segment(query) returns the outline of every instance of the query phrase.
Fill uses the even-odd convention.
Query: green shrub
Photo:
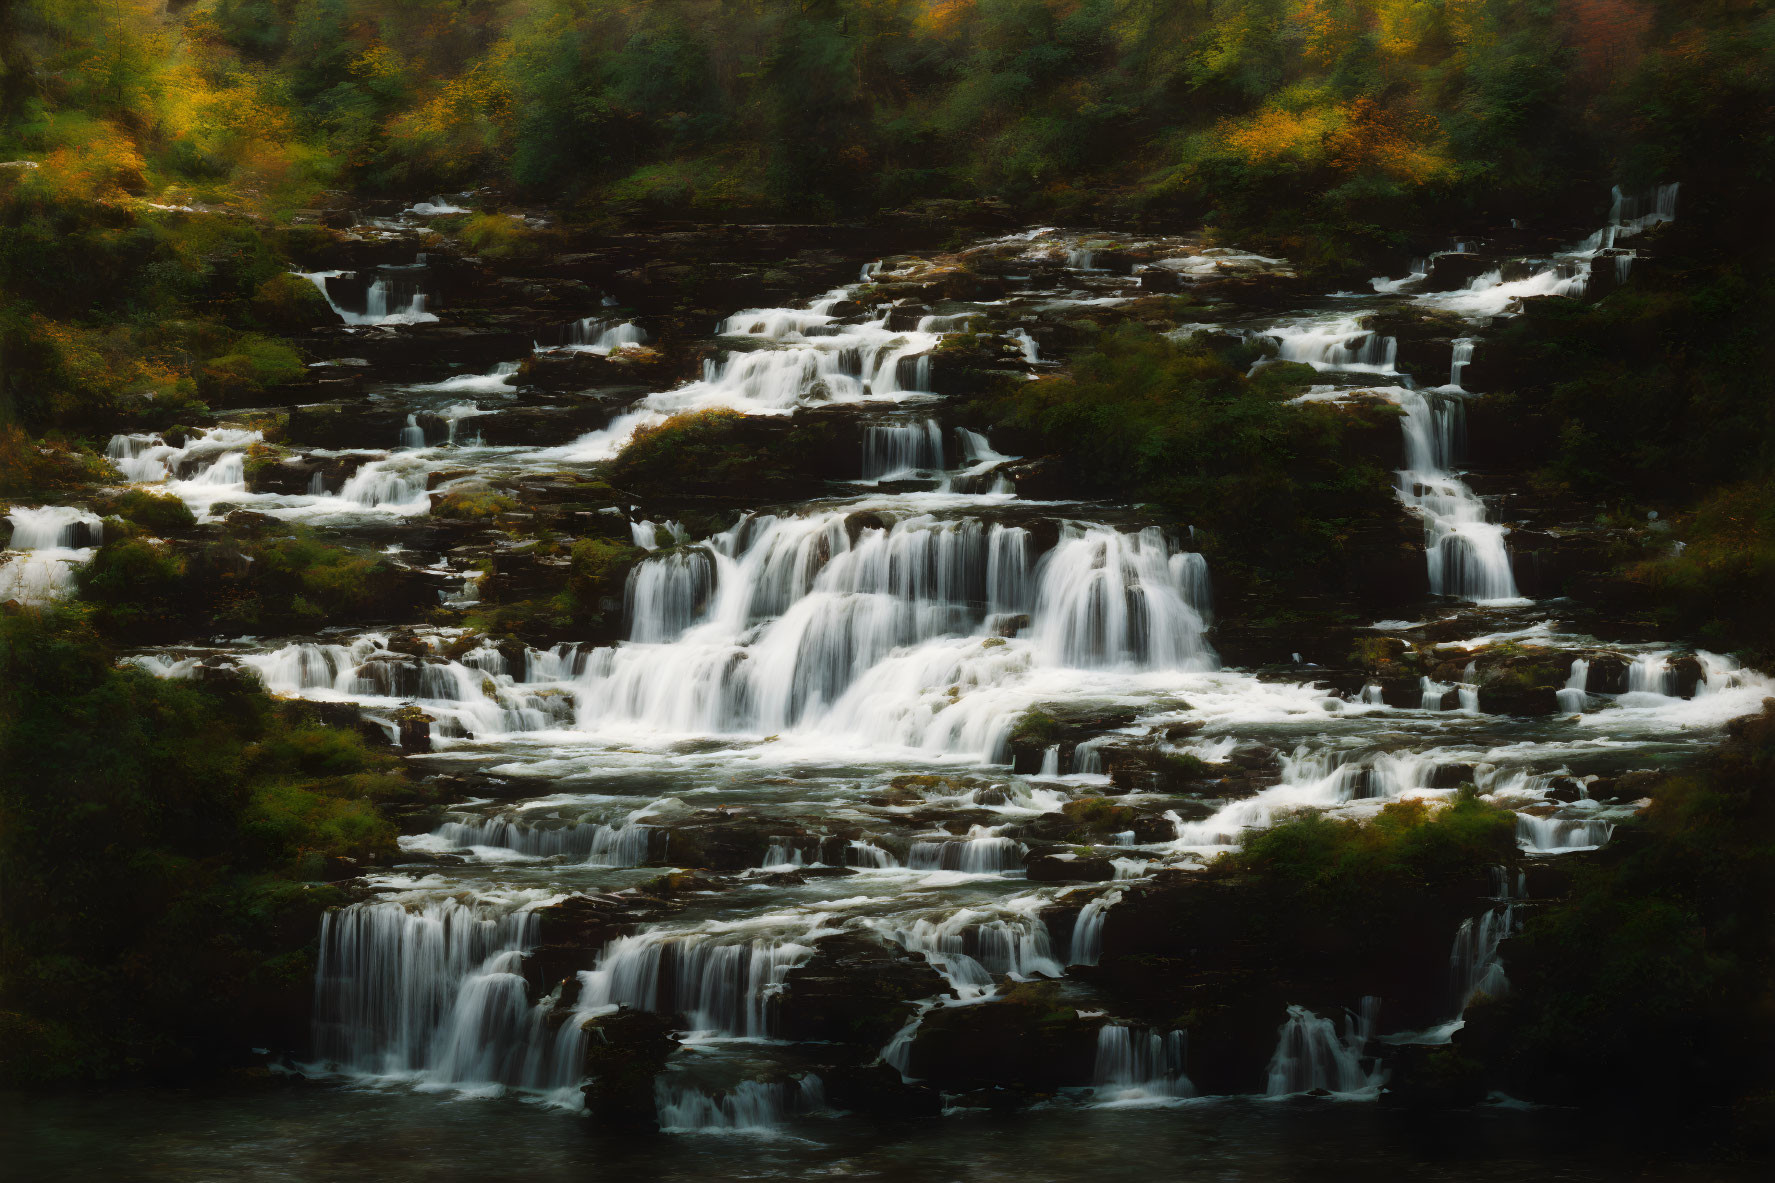
[[[259,323],[274,332],[293,333],[336,323],[339,319],[325,296],[313,282],[299,275],[280,272],[261,283],[253,295],[252,311]]]
[[[162,536],[182,533],[195,527],[196,519],[186,504],[177,496],[132,488],[116,500],[115,513],[122,518],[139,526],[153,534]]]
[[[508,494],[486,486],[469,486],[449,490],[435,500],[431,511],[434,516],[472,521],[486,520],[517,509],[517,502]]]

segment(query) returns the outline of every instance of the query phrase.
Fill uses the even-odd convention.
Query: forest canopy
[[[1330,233],[1376,244],[1475,203],[1595,204],[1613,182],[1639,186],[1679,175],[1694,187],[1724,169],[1768,180],[1772,155],[1768,56],[1775,16],[1758,0],[807,0],[800,2],[545,0],[19,0],[0,19],[1,156],[46,165],[18,183],[89,197],[135,195],[166,204],[229,204],[288,218],[332,188],[405,194],[495,183],[616,211],[669,216],[846,215],[928,198],[997,196],[1029,208],[1200,217],[1223,227],[1289,236]]]

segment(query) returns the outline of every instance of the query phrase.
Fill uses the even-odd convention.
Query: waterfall
[[[427,443],[425,432],[418,422],[417,414],[408,414],[406,424],[401,430],[399,440],[399,447],[406,449],[424,448]]]
[[[851,289],[838,289],[804,308],[745,309],[724,319],[716,328],[721,335],[749,338],[772,347],[727,352],[705,362],[702,379],[645,398],[606,426],[551,454],[573,461],[599,460],[615,455],[637,428],[659,422],[675,413],[724,408],[751,414],[786,415],[801,406],[872,401],[899,402],[907,395],[930,390],[930,352],[942,341],[942,330],[901,332],[887,329],[887,308],[863,323],[839,324],[827,309],[852,296]]]
[[[363,508],[378,508],[398,514],[415,514],[428,511],[430,506],[426,486],[428,473],[417,467],[404,467],[391,460],[380,460],[363,464],[344,482],[337,496],[338,500]]]
[[[852,840],[846,846],[844,852],[845,865],[862,870],[876,870],[897,868],[900,864],[890,852],[872,843],[862,840]]]
[[[77,508],[48,506],[39,508],[14,507],[5,514],[13,529],[6,548],[9,553],[0,558],[0,601],[40,606],[61,599],[73,593],[77,571],[93,560],[94,550],[103,540],[103,522],[96,514]]]
[[[388,325],[412,325],[437,321],[438,317],[427,310],[427,297],[417,281],[403,276],[378,275],[365,290],[364,299],[365,308],[361,313],[341,306],[329,280],[354,278],[354,273],[346,271],[324,271],[311,273],[297,273],[314,284],[325,297],[335,313],[349,326]],[[422,262],[409,269],[423,268]]]
[[[1106,912],[1123,898],[1121,891],[1115,890],[1100,895],[1087,902],[1081,910],[1072,931],[1069,965],[1096,966],[1101,956],[1103,926]]]
[[[823,1111],[826,1107],[823,1084],[817,1075],[810,1073],[797,1079],[775,1082],[745,1081],[733,1088],[712,1095],[690,1086],[677,1086],[661,1075],[654,1085],[660,1128],[674,1132],[738,1131],[767,1132],[775,1129],[790,1116]]]
[[[637,563],[629,573],[624,592],[624,616],[630,621],[629,638],[635,642],[662,643],[676,641],[685,631],[700,621],[713,600],[717,579],[716,560],[706,549],[677,550]],[[641,525],[651,527],[652,523],[639,523],[636,531],[639,542]]]
[[[625,720],[674,731],[768,733],[803,727],[962,751],[995,752],[1016,712],[1012,704],[961,696],[935,717],[924,706],[929,689],[965,685],[990,686],[1039,657],[1057,667],[1208,669],[1216,665],[1200,617],[1185,597],[1204,585],[1195,562],[1172,565],[1173,550],[1156,528],[1127,536],[1104,526],[1070,523],[1056,548],[1032,567],[1028,532],[969,518],[948,521],[921,515],[851,530],[840,512],[799,517],[750,517],[706,542],[714,586],[694,617],[689,606],[704,601],[704,571],[697,558],[651,559],[636,567],[634,587],[653,580],[655,604],[637,593],[632,604],[633,640],[677,635],[675,645],[633,644],[591,652],[577,683],[582,719],[607,723]],[[1006,615],[1028,614],[1035,648],[961,647],[954,639],[999,632]]]
[[[574,352],[586,352],[604,356],[621,349],[643,345],[649,342],[650,336],[634,323],[607,318],[587,317],[571,323],[566,329],[567,343],[560,348]],[[539,345],[538,350],[547,348]]]
[[[1590,663],[1586,658],[1573,658],[1567,682],[1556,693],[1558,707],[1563,712],[1582,713],[1588,705],[1588,696],[1586,692]]]
[[[1606,844],[1612,835],[1614,823],[1602,820],[1541,817],[1519,812],[1516,816],[1516,835],[1519,848],[1530,853],[1558,853],[1594,849]]]
[[[1217,662],[1202,635],[1205,625],[1170,566],[1171,551],[1160,530],[1152,526],[1135,535],[1125,535],[1103,527],[1082,527],[1068,522],[1062,529],[1059,542],[1041,561],[1037,574],[1038,590],[1035,612],[1035,637],[1051,664],[1081,668],[1155,668],[1212,669]]]
[[[1458,392],[1462,390],[1462,374],[1474,355],[1476,341],[1472,338],[1459,338],[1452,342],[1450,375],[1447,389]]]
[[[353,905],[323,916],[315,984],[314,1045],[319,1060],[353,1075],[405,1078],[443,1087],[507,1086],[541,1092],[569,1089],[580,1076],[579,1033],[570,1023],[555,1031],[548,1022],[549,1003],[529,1004],[520,967],[522,955],[536,940],[535,904],[550,898],[544,891],[485,898],[403,896],[399,899]]]
[[[501,362],[485,373],[459,375],[432,383],[416,385],[412,389],[425,392],[507,394],[514,391],[514,381],[520,369],[519,364],[514,362]],[[482,413],[469,406],[462,414]]]
[[[476,822],[445,822],[434,830],[422,847],[475,851],[481,847],[536,858],[572,858],[587,866],[628,867],[645,864],[651,858],[656,836],[665,832],[636,822],[618,826],[590,823],[551,827],[536,826],[509,819],[492,819]],[[421,847],[421,843],[404,839],[403,848]]]
[[[1021,352],[1023,359],[1027,364],[1034,365],[1040,362],[1039,348],[1036,341],[1026,329],[1019,327],[1009,334],[1010,339],[1017,344]]]
[[[595,969],[583,975],[582,1009],[618,1005],[665,1014],[683,1014],[692,1029],[729,1037],[760,1039],[772,1034],[770,1012],[789,971],[814,953],[807,941],[819,934],[817,916],[812,930],[802,938],[766,937],[737,941],[720,939],[721,934],[662,930],[618,938],[605,948]]]
[[[1361,1064],[1378,1013],[1379,999],[1364,997],[1361,1016],[1347,1012],[1341,1037],[1333,1021],[1319,1016],[1299,1005],[1288,1007],[1288,1018],[1279,1030],[1278,1044],[1268,1067],[1265,1095],[1275,1097],[1319,1090],[1343,1094],[1367,1093],[1378,1089],[1385,1076],[1378,1068],[1371,1074]]]
[[[939,918],[924,917],[908,922],[902,918],[869,918],[865,923],[909,952],[922,953],[963,1001],[993,993],[995,975],[1004,975],[1019,981],[1062,977],[1065,972],[1053,954],[1050,933],[1037,911],[1047,900],[1032,894],[999,902],[997,913],[983,908],[963,908]]]
[[[1160,1033],[1144,1027],[1132,1027],[1110,1023],[1100,1028],[1094,1068],[1095,1096],[1099,1103],[1124,1104],[1150,1103],[1195,1096],[1195,1089],[1185,1073],[1187,1033],[1181,1030]]]
[[[1450,977],[1455,1017],[1459,1018],[1473,999],[1482,994],[1494,997],[1501,997],[1509,986],[1499,954],[1500,943],[1510,934],[1513,918],[1511,906],[1506,902],[1502,908],[1488,909],[1478,917],[1463,920],[1457,932],[1450,956]]]
[[[1000,874],[1021,869],[1025,847],[1015,839],[999,836],[989,826],[971,826],[967,838],[959,840],[921,841],[912,844],[907,863],[909,869],[922,871],[949,871],[970,874]]]
[[[1362,328],[1357,317],[1348,316],[1297,322],[1276,326],[1265,333],[1277,343],[1279,360],[1307,364],[1320,371],[1396,374],[1397,341]]]
[[[688,540],[688,533],[682,524],[674,520],[668,520],[658,523],[648,520],[639,520],[630,523],[632,542],[639,548],[650,551],[659,549],[661,545],[679,545]],[[662,530],[669,541],[662,543],[660,537]]]
[[[933,418],[920,421],[872,425],[865,428],[862,445],[862,480],[875,481],[944,470],[945,464],[942,429]]]
[[[1405,440],[1406,466],[1400,473],[1399,499],[1425,522],[1428,578],[1432,593],[1485,603],[1519,600],[1503,526],[1487,521],[1484,504],[1465,484],[1448,471],[1459,445],[1463,418],[1458,396],[1398,389],[1390,394],[1404,413],[1401,422]]]

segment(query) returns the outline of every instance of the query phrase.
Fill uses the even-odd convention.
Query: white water
[[[353,326],[410,325],[437,322],[437,315],[427,310],[427,297],[417,280],[401,276],[378,275],[365,291],[365,311],[360,312],[342,307],[329,289],[327,279],[348,277],[354,273],[338,271],[323,271],[311,273],[298,273],[317,287],[326,298],[329,305],[345,324]]]
[[[1378,697],[1222,672],[1208,642],[1209,570],[1184,534],[1127,528],[1121,510],[1014,503],[987,440],[930,414],[928,353],[947,317],[919,335],[831,322],[829,295],[811,308],[741,312],[722,327],[763,347],[715,362],[702,380],[648,399],[635,424],[698,400],[778,413],[835,399],[919,406],[870,408],[857,473],[937,477],[937,491],[862,495],[747,518],[707,539],[628,507],[611,523],[650,555],[628,577],[621,644],[461,650],[456,629],[419,630],[432,658],[396,654],[383,634],[228,649],[279,693],[356,703],[371,720],[413,703],[430,715],[438,754],[503,786],[497,803],[477,800],[402,847],[436,860],[401,911],[461,908],[498,937],[421,976],[450,1001],[389,1069],[425,1087],[526,1089],[571,1105],[582,1018],[621,1004],[684,1015],[695,1035],[661,1080],[662,1117],[672,1129],[766,1129],[799,1111],[780,1068],[717,1088],[684,1063],[775,1054],[789,975],[826,932],[865,932],[927,957],[963,1006],[990,1000],[1010,981],[1052,978],[1101,960],[1104,919],[1125,886],[1086,902],[1063,948],[1041,916],[1072,889],[1025,882],[1017,825],[1103,789],[1107,745],[1152,743],[1218,764],[1281,749],[1280,781],[1174,830],[1176,839],[1131,849],[1131,831],[1094,842],[1123,878],[1212,855],[1302,806],[1360,818],[1399,798],[1447,799],[1436,770],[1458,763],[1490,801],[1556,816],[1522,815],[1524,847],[1553,852],[1591,844],[1627,811],[1546,801],[1551,765],[1653,738],[1685,742],[1754,707],[1764,682],[1709,656],[1694,699],[1670,698],[1669,667],[1648,654],[1631,694],[1600,697],[1581,717],[1545,721],[1555,736],[1524,742],[1509,719],[1475,719],[1469,681],[1430,688],[1435,711],[1385,706]],[[687,888],[667,916],[615,941],[582,970],[571,1018],[546,1021],[522,997],[512,966],[529,942],[508,893],[534,888],[605,893],[647,881],[673,856],[676,823],[720,809],[766,824],[746,863],[801,869],[797,876],[731,875],[725,892]],[[1277,1047],[1284,1091],[1321,1087],[1372,1095],[1363,1029],[1292,1014]],[[1039,784],[1008,772],[1010,731],[1032,705],[1132,707],[1135,722],[1045,756]],[[1116,1026],[1098,1100],[1171,1098],[1173,1034],[1182,1089],[1182,1035]],[[1400,379],[1407,471],[1455,480],[1461,400],[1456,390],[1410,391]],[[1282,333],[1294,358],[1367,376],[1393,369],[1397,350],[1358,326],[1296,317]],[[423,504],[426,473],[487,460],[469,454],[433,464],[406,455],[372,461],[351,494],[311,500],[374,509]],[[385,1073],[385,1049],[368,1035],[349,1035],[337,1060],[361,1077]],[[365,958],[403,961],[410,921],[386,917]],[[494,459],[529,471],[571,469],[567,448]],[[1478,916],[1455,944],[1486,974],[1489,934]],[[1463,516],[1464,485],[1433,509],[1458,534],[1485,521]],[[214,452],[204,471],[229,502],[250,500]],[[1442,556],[1447,579],[1472,591],[1465,541]],[[884,1061],[905,1069],[916,1019],[882,1048]],[[421,993],[392,965],[378,971],[397,999]],[[1192,255],[1177,271],[1212,274],[1232,257]],[[901,773],[940,773],[904,792],[885,783]],[[168,655],[156,673],[192,672],[194,658]],[[1472,354],[1456,347],[1449,388]],[[824,878],[822,858],[858,874]],[[336,1010],[364,992],[340,984]],[[440,382],[499,382],[500,372]],[[482,1019],[456,1016],[466,996]],[[194,454],[179,484],[198,476]]]
[[[1365,1067],[1366,1046],[1373,1032],[1380,1000],[1364,997],[1361,1014],[1346,1013],[1341,1035],[1332,1019],[1323,1018],[1300,1006],[1289,1006],[1287,1019],[1279,1030],[1278,1045],[1268,1067],[1265,1095],[1275,1097],[1319,1090],[1345,1095],[1373,1094],[1384,1081],[1384,1073]]]
[[[41,606],[67,597],[74,589],[77,572],[94,558],[94,548],[103,540],[103,523],[96,514],[79,508],[47,506],[39,508],[13,507],[5,515],[12,528],[11,537],[0,557],[0,601]]]
[[[920,396],[929,387],[929,353],[942,339],[937,331],[892,332],[886,328],[887,315],[857,325],[839,325],[827,309],[852,294],[848,287],[827,294],[809,309],[752,309],[733,314],[720,323],[719,333],[756,341],[758,348],[729,352],[705,363],[702,379],[647,397],[606,428],[590,433],[557,452],[562,459],[588,461],[613,457],[639,427],[660,422],[674,414],[717,409],[737,410],[748,414],[783,415],[808,405],[873,401],[898,402]]]
[[[1099,1104],[1134,1105],[1162,1103],[1195,1096],[1195,1089],[1185,1073],[1187,1032],[1177,1030],[1161,1033],[1145,1028],[1109,1023],[1100,1028],[1094,1069],[1095,1097]]]

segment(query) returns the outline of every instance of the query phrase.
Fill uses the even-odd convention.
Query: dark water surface
[[[1423,1115],[1354,1102],[1210,1100],[1167,1109],[1041,1109],[1006,1115],[981,1113],[911,1124],[874,1124],[843,1119],[805,1120],[772,1138],[727,1134],[680,1135],[637,1141],[598,1137],[584,1118],[516,1102],[299,1086],[235,1092],[131,1091],[52,1096],[0,1095],[0,1179],[24,1180],[284,1180],[395,1183],[408,1180],[634,1180],[857,1179],[993,1183],[1104,1180],[1433,1180],[1451,1183],[1544,1180],[1730,1180],[1767,1178],[1766,1165],[1712,1156],[1709,1136],[1680,1134],[1656,1151],[1633,1148],[1623,1131],[1568,1111],[1493,1109]]]

